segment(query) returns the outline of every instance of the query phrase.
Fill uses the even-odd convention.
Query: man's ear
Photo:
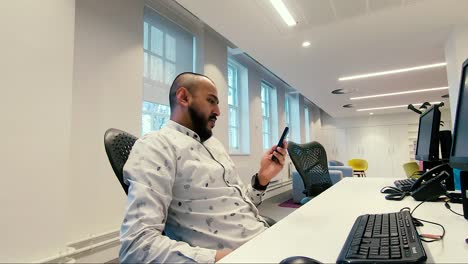
[[[179,104],[180,105],[184,107],[188,107],[189,104],[191,99],[191,95],[189,91],[184,87],[180,87],[176,92],[176,97]]]

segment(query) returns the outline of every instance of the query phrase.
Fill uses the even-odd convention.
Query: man
[[[259,171],[253,178],[253,186],[242,183],[228,154],[220,142],[212,136],[212,130],[220,113],[217,92],[214,82],[205,76],[193,73],[183,73],[176,77],[171,87],[169,95],[171,111],[171,120],[159,131],[150,133],[137,140],[124,167],[124,180],[129,186],[126,214],[121,229],[121,239],[120,262],[152,262],[175,263],[192,262],[213,263],[266,229],[268,225],[260,215],[256,207],[260,203],[269,181],[280,172],[284,165],[287,145],[283,148],[272,147],[262,158]],[[271,161],[272,155],[277,158],[278,162]]]

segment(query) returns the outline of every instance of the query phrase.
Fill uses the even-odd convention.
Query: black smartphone
[[[277,145],[279,147],[283,147],[283,142],[287,135],[289,131],[289,127],[285,127],[281,136]],[[273,161],[278,162],[278,159],[273,155],[271,159]]]

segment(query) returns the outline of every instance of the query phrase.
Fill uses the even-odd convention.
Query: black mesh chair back
[[[316,196],[333,185],[329,175],[327,157],[324,147],[319,142],[312,142],[304,144],[299,144],[289,141],[288,144],[288,153],[296,169],[304,182],[305,189],[304,194],[310,197],[312,196]]]
[[[134,144],[138,138],[124,131],[114,128],[110,128],[105,132],[104,139],[104,143],[106,152],[111,165],[122,187],[126,194],[128,194],[128,186],[124,183],[123,178],[123,168],[129,156],[131,150]]]

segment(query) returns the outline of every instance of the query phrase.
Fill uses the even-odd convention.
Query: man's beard
[[[208,123],[211,118],[216,118],[215,116],[211,116],[207,119],[204,118],[193,106],[189,106],[188,109],[189,115],[190,115],[194,131],[195,132],[200,136],[200,140],[203,142],[210,138],[212,136],[212,132],[208,127]]]

